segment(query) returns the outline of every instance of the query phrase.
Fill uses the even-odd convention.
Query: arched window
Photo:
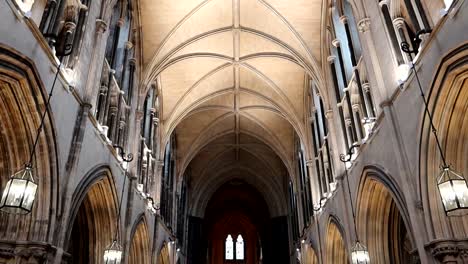
[[[408,42],[413,50],[417,51],[420,47],[422,39],[416,39],[417,33],[423,29],[429,29],[430,26],[424,11],[420,0],[379,0],[379,3],[386,28],[392,44],[398,65],[409,61],[408,55],[402,52],[400,48],[400,45],[403,41]],[[392,6],[396,4],[396,8]]]
[[[130,57],[129,51],[133,46],[128,44],[130,43],[132,18],[131,13],[131,1],[119,1],[114,8],[110,26],[110,30],[106,50],[106,59],[109,65],[115,72],[115,78],[118,84],[122,86],[122,90],[126,93],[129,93],[125,85],[122,85],[122,80],[128,65],[128,61]]]
[[[233,260],[234,258],[234,245],[233,240],[231,235],[229,234],[227,238],[226,237],[225,246],[225,259],[228,260]]]
[[[41,31],[48,39],[50,46],[54,48],[60,58],[61,54],[70,52],[72,49],[72,54],[65,59],[64,64],[68,67],[73,68],[79,53],[79,48],[83,35],[82,33],[86,22],[88,11],[89,0],[62,0],[60,1],[48,1],[47,5],[44,11],[39,27]]]
[[[86,25],[88,14],[88,8],[90,0],[85,0],[81,2],[84,6],[79,11],[77,23],[75,31],[75,35],[73,39],[73,48],[72,53],[69,57],[67,63],[67,67],[71,68],[73,69],[78,61],[78,59],[81,49],[84,33],[86,29]]]
[[[236,247],[236,252],[235,256],[236,260],[244,260],[244,253],[245,247],[243,238],[241,234],[239,234],[237,238],[236,244],[235,249]]]
[[[173,216],[174,196],[174,187],[176,162],[176,142],[174,134],[172,134],[170,140],[166,146],[163,169],[161,179],[161,187],[160,206],[161,216],[165,222],[168,227],[172,227]]]
[[[332,163],[329,140],[327,122],[323,102],[315,86],[311,85],[310,93],[309,95],[311,107],[311,128],[312,134],[315,165],[315,170],[319,183],[320,191],[322,198],[334,190],[335,181],[332,169]],[[345,129],[345,123],[341,124]],[[341,118],[341,111],[340,116]]]
[[[232,237],[230,233],[228,235],[225,241],[225,260],[244,260],[245,258],[245,245],[244,240],[241,234],[240,233],[237,237],[235,242]]]
[[[297,200],[294,191],[294,187],[292,181],[289,181],[288,191],[289,193],[289,212],[290,220],[292,228],[292,236],[294,241],[298,239],[299,237],[299,227],[297,209]]]

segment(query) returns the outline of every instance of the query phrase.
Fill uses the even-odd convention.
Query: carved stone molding
[[[428,244],[427,248],[429,248],[432,255],[442,263],[458,263],[457,261],[459,257],[466,258],[468,254],[468,239],[458,240],[460,239],[441,239],[439,240],[435,240]]]
[[[28,263],[43,263],[51,256],[55,255],[56,251],[54,247],[48,244],[41,242],[27,242],[5,241],[0,241],[0,263],[4,263],[2,261],[11,260],[15,259],[15,261],[28,261]]]

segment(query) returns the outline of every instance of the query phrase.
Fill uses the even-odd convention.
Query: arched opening
[[[145,219],[141,219],[137,225],[134,231],[132,240],[130,248],[129,257],[128,263],[133,264],[151,263],[151,252],[150,243],[147,226]]]
[[[468,155],[468,118],[468,107],[468,45],[466,44],[455,49],[447,56],[443,60],[439,67],[428,94],[429,110],[433,115],[433,120],[446,160],[453,170],[465,176],[468,176],[468,164],[465,159]],[[424,115],[421,134],[420,165],[421,196],[424,203],[426,216],[428,220],[429,234],[432,239],[437,239],[450,237],[463,238],[468,237],[468,216],[452,217],[446,217],[437,183],[437,179],[440,174],[439,166],[443,164],[427,115]]]
[[[361,187],[358,203],[357,219],[358,231],[361,237],[368,248],[371,261],[378,263],[393,263],[398,264],[411,263],[418,258],[417,251],[413,243],[412,237],[406,226],[401,213],[391,193],[384,184],[372,177],[366,176]]]
[[[22,55],[0,44],[0,193],[4,190],[6,184],[12,174],[24,169],[30,158],[30,153],[40,122],[41,116],[45,110],[44,105],[47,94],[32,62]],[[56,209],[56,185],[57,165],[55,135],[50,111],[48,112],[32,161],[34,181],[38,184],[38,188],[32,210],[28,215],[17,215],[0,212],[0,240],[19,241],[48,241],[54,228],[51,220]],[[6,261],[15,256],[9,256],[1,255],[0,262]]]
[[[302,252],[301,256],[302,258],[302,262],[300,263],[307,264],[318,264],[318,258],[315,250],[311,245],[307,243],[303,243],[302,249],[301,253]]]
[[[324,263],[345,264],[349,263],[349,259],[348,254],[345,243],[342,233],[336,223],[335,220],[331,219],[328,224],[326,236],[326,258]]]
[[[68,241],[67,250],[70,256],[69,263],[74,263],[78,264],[85,263],[103,263],[103,255],[104,251],[112,242],[115,237],[116,227],[117,209],[114,192],[109,174],[92,185],[87,192],[82,201],[76,214]]]
[[[169,251],[168,244],[164,244],[164,246],[162,247],[160,252],[158,256],[158,260],[157,263],[160,264],[170,264],[170,256]]]
[[[265,244],[266,239],[270,238],[269,231],[269,214],[265,203],[258,191],[251,186],[239,181],[234,181],[224,185],[214,194],[209,203],[205,214],[208,233],[208,254],[210,263],[217,264],[232,263],[253,264],[258,263],[262,258],[262,244]]]

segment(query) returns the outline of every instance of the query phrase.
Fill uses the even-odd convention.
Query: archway
[[[30,153],[42,115],[45,110],[44,105],[47,97],[47,93],[33,63],[24,56],[11,49],[0,44],[0,190],[4,190],[5,186],[11,175],[25,168],[25,164],[29,161]],[[56,210],[56,181],[58,172],[55,136],[52,113],[48,112],[32,161],[34,179],[38,186],[36,196],[31,213],[27,215],[17,215],[0,212],[0,240],[13,241],[30,241],[26,243],[21,243],[23,248],[28,248],[30,243],[34,243],[36,250],[41,251],[47,256],[46,244],[50,242],[54,228],[52,219]],[[4,255],[0,257],[0,262],[9,261],[10,257]],[[25,258],[20,261],[33,261]]]
[[[256,189],[245,183],[237,181],[233,181],[224,185],[214,194],[209,203],[205,214],[206,224],[206,228],[208,236],[208,254],[210,263],[215,264],[233,263],[252,264],[258,263],[262,258],[262,245],[265,246],[271,238],[269,227],[269,215],[267,207],[263,199]]]
[[[468,109],[468,44],[464,44],[448,54],[442,61],[431,85],[431,89],[428,95],[429,109],[433,115],[433,119],[445,157],[451,168],[466,177],[468,173],[468,164],[465,159],[468,155],[468,117],[466,113]],[[431,240],[441,239],[449,237],[464,238],[468,237],[468,216],[456,217],[446,217],[439,191],[437,187],[437,178],[440,173],[441,158],[437,148],[436,142],[431,130],[427,115],[424,115],[421,133],[420,166],[421,198],[424,204],[424,210],[428,227],[428,233]]]
[[[330,219],[327,229],[326,240],[326,254],[325,263],[341,264],[345,264],[349,263],[349,259],[344,239],[339,227],[334,219]]]
[[[307,264],[318,264],[318,258],[315,250],[311,245],[307,243],[303,243],[302,249],[301,253],[302,252],[301,256],[302,258],[302,262],[300,263]]]
[[[358,200],[357,219],[358,230],[360,237],[367,246],[369,251],[370,257],[373,263],[391,263],[398,264],[413,263],[414,258],[418,257],[411,233],[406,230],[408,230],[400,210],[391,193],[384,184],[372,176],[369,171],[365,177],[360,188],[360,192]]]
[[[158,256],[158,260],[157,263],[160,264],[170,264],[170,257],[168,245],[165,243],[161,249],[161,250]]]
[[[137,224],[133,231],[132,241],[131,243],[128,263],[133,264],[151,263],[150,258],[151,260],[151,252],[150,243],[149,239],[147,225],[143,216]]]
[[[116,230],[117,207],[115,198],[116,196],[110,174],[107,174],[92,185],[86,193],[76,214],[68,241],[67,250],[70,256],[69,263],[74,263],[78,264],[85,263],[103,263],[103,255],[105,248],[111,244],[115,234]]]

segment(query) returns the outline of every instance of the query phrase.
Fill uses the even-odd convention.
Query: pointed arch
[[[129,254],[129,264],[136,264],[151,263],[151,251],[149,234],[145,216],[146,215],[142,214],[136,219],[138,219],[132,229],[131,236],[131,242]]]
[[[30,154],[41,120],[41,115],[47,110],[43,107],[48,98],[46,87],[41,79],[34,63],[25,56],[14,49],[0,43],[0,187],[2,191],[10,176],[23,168],[28,161]],[[36,199],[33,205],[32,213],[20,218],[0,211],[0,238],[7,240],[24,240],[49,242],[53,239],[54,221],[55,213],[58,209],[58,177],[59,173],[58,156],[58,145],[56,141],[56,135],[53,114],[50,108],[44,120],[44,125],[39,137],[37,148],[32,158],[33,172],[34,179],[38,185]]]
[[[349,264],[349,259],[347,249],[343,233],[343,229],[335,217],[331,216],[328,223],[326,234],[326,254],[325,263],[344,264]]]
[[[408,263],[419,258],[415,244],[404,199],[398,187],[389,176],[384,173],[383,170],[373,166],[369,166],[364,169],[361,179],[357,201],[356,224],[358,228],[359,236],[368,247],[370,258],[378,263]]]

